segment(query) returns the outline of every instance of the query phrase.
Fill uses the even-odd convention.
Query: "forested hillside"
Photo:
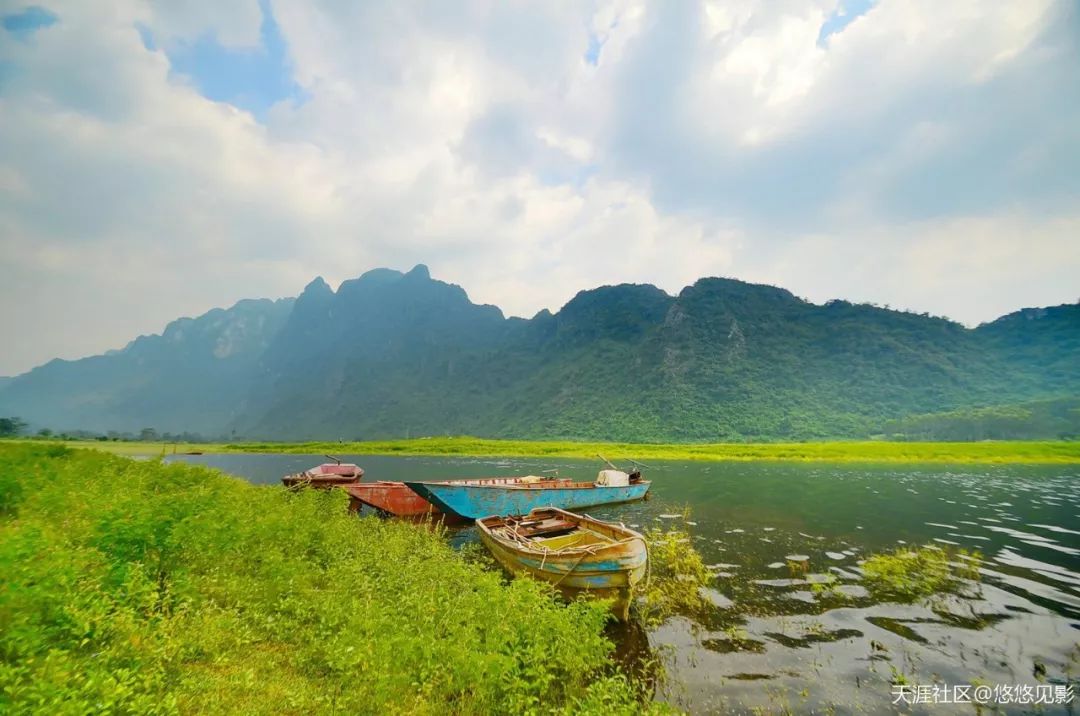
[[[886,422],[882,428],[889,439],[945,441],[1067,439],[1080,441],[1080,398],[1067,398],[961,410],[925,415],[914,416]]]
[[[58,429],[137,430],[146,427],[241,438],[353,440],[451,434],[525,438],[569,438],[642,441],[705,441],[839,438],[886,434],[980,440],[1001,433],[943,429],[942,412],[954,423],[969,411],[1005,405],[1076,398],[1080,393],[1080,305],[1026,309],[974,329],[943,319],[836,300],[818,306],[781,289],[722,278],[703,278],[674,296],[648,285],[615,285],[581,292],[555,314],[543,310],[531,319],[505,318],[497,307],[473,304],[462,288],[432,279],[424,266],[405,273],[378,268],[333,290],[321,279],[314,280],[295,301],[250,301],[171,324],[162,335],[139,338],[122,351],[73,362],[53,361],[0,387],[0,412]],[[1069,435],[1068,423],[1041,418],[1044,407],[1028,407],[1034,438]]]

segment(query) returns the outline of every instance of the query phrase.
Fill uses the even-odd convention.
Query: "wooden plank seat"
[[[577,528],[576,524],[568,521],[556,518],[543,519],[545,520],[523,522],[518,525],[517,533],[525,537],[550,536],[568,532]]]

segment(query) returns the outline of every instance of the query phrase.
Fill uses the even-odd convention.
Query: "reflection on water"
[[[891,707],[891,683],[901,677],[911,683],[1006,684],[1065,683],[1080,677],[1080,466],[862,466],[786,463],[660,463],[646,471],[654,486],[650,501],[589,510],[597,518],[619,520],[636,528],[677,523],[689,532],[715,579],[705,594],[708,609],[671,620],[648,635],[613,630],[622,654],[640,658],[644,643],[660,648],[671,678],[658,695],[695,712],[762,709],[803,711],[874,712]],[[960,592],[910,604],[877,603],[861,583],[860,561],[870,553],[929,543],[948,549],[978,550],[982,554],[981,583],[966,585]],[[591,461],[462,459],[368,456],[341,456],[366,468],[366,479],[437,479],[531,473],[554,468],[575,479],[591,479],[599,466]],[[289,455],[184,455],[186,461],[211,465],[260,483],[276,483],[282,475],[322,462],[322,457]],[[475,541],[474,528],[452,532],[456,544]],[[934,712],[971,711],[971,706],[930,706]],[[1062,707],[1043,707],[1041,713],[1066,712]]]

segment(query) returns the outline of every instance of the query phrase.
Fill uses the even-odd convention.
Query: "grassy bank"
[[[892,442],[876,441],[801,443],[648,444],[494,440],[466,437],[449,437],[391,441],[343,442],[172,444],[129,442],[83,442],[74,444],[129,455],[159,455],[164,453],[198,451],[210,453],[257,453],[328,454],[452,455],[459,456],[595,458],[598,453],[610,459],[731,460],[776,460],[795,461],[933,463],[1080,463],[1080,442],[1052,441],[932,442]]]
[[[139,461],[55,445],[0,444],[0,712],[8,713],[361,713],[632,712],[640,709],[633,686],[611,666],[611,643],[601,634],[606,615],[601,604],[558,604],[547,588],[529,580],[504,581],[501,575],[465,560],[437,534],[418,526],[347,515],[342,494],[257,487],[204,468]]]

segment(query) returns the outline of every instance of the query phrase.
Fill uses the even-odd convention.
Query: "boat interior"
[[[577,481],[567,478],[552,476],[527,475],[516,477],[493,477],[449,480],[447,484],[462,486],[489,486],[538,489],[569,488],[579,489],[584,488],[594,488],[603,485],[594,481]],[[628,484],[635,484],[642,482],[640,474],[636,472],[628,475]]]
[[[544,489],[557,488],[590,488],[595,486],[594,482],[578,482],[568,479],[544,479],[536,481],[530,481],[526,478],[524,478],[515,486],[526,488]]]
[[[490,517],[481,521],[489,528],[494,536],[520,543],[528,544],[532,548],[552,551],[586,546],[612,544],[618,541],[615,537],[590,529],[589,523],[575,522],[556,512],[538,511],[522,517]]]
[[[526,476],[510,478],[481,478],[475,479],[453,480],[450,484],[473,486],[509,486],[542,489],[547,489],[559,487],[591,487],[595,484],[591,482],[576,482],[570,479],[535,476]]]

